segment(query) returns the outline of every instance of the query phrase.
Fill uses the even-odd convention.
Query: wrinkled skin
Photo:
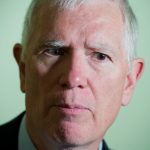
[[[127,105],[130,100],[134,86],[142,71],[143,63],[143,59],[136,59],[133,63],[133,67],[129,75],[129,67],[127,59],[127,55],[124,48],[124,27],[122,15],[118,6],[112,2],[102,2],[98,4],[83,5],[72,10],[69,9],[56,11],[48,11],[45,7],[41,8],[38,20],[36,24],[28,46],[28,53],[24,63],[20,58],[22,47],[17,44],[14,48],[14,54],[20,68],[21,88],[26,94],[26,118],[28,131],[33,141],[38,148],[42,150],[49,149],[67,149],[96,150],[105,133],[115,119],[120,109],[121,105]]]

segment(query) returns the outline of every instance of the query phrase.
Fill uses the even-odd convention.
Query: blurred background
[[[146,63],[144,73],[141,79],[139,80],[132,99],[131,103],[126,107],[122,107],[119,115],[112,127],[108,131],[105,137],[105,139],[110,147],[115,150],[150,150],[150,87],[150,36],[150,17],[149,19],[150,11],[150,0],[129,0],[130,3],[137,17],[139,24],[140,31],[139,35],[138,52],[138,56],[144,58]],[[25,13],[31,1],[32,0],[12,0],[14,1],[6,0],[0,0],[0,124],[4,123],[15,117],[25,109],[24,98],[24,94],[20,90],[18,70],[15,60],[14,60],[12,51],[14,44],[21,41],[21,36],[23,24]]]

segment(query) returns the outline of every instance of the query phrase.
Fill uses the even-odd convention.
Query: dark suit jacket
[[[1,126],[0,127],[0,148],[3,148],[5,150],[18,150],[18,137],[20,124],[23,116],[24,116],[25,112],[22,113],[14,119],[11,121]],[[109,150],[106,143],[105,142],[104,140],[103,143],[103,149],[101,150]]]

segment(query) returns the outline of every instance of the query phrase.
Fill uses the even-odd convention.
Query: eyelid
[[[111,55],[111,50],[109,50],[105,48],[88,48],[88,50],[87,54],[88,54],[92,53],[90,52],[95,53],[93,52],[97,53],[101,53],[109,56],[110,58],[112,54]]]
[[[39,55],[40,54],[44,54],[48,56],[61,56],[67,54],[70,48],[66,46],[55,46],[51,45],[53,46],[48,46],[41,48]]]
[[[99,52],[108,56],[110,59],[112,61],[115,55],[114,50],[113,49],[109,47],[110,48],[106,47],[101,47],[103,48],[95,49],[96,52]]]
[[[100,54],[106,56],[111,62],[112,60],[111,56],[105,53],[96,51],[95,54]]]

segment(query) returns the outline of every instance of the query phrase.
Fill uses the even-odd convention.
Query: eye
[[[49,56],[58,56],[66,54],[65,53],[65,48],[63,47],[48,47],[44,48],[42,53],[43,53]]]
[[[106,54],[99,52],[94,52],[93,55],[94,60],[97,61],[102,61],[111,60],[110,56],[109,56]]]

